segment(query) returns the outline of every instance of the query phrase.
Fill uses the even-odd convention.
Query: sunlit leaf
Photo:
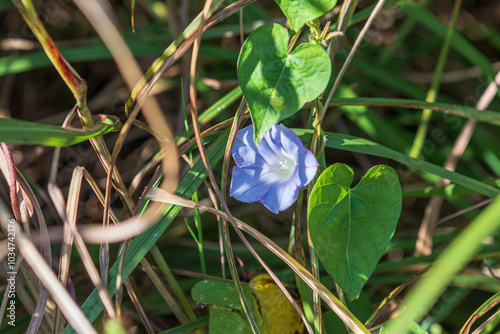
[[[331,66],[329,56],[321,46],[310,44],[301,44],[289,54],[288,45],[289,36],[287,30],[281,26],[276,24],[261,26],[249,36],[243,45],[238,62],[238,79],[247,102],[255,129],[254,138],[257,143],[270,128],[281,120],[293,115],[307,102],[312,100],[319,96],[326,87],[331,73]]]
[[[306,22],[311,21],[322,16],[331,10],[336,5],[336,0],[274,0],[280,7],[285,15],[289,19],[290,27],[296,33]]]

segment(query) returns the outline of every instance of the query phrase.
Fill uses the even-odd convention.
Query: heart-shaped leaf
[[[396,174],[392,168],[380,165],[372,168],[367,172],[355,188],[350,188],[353,178],[353,172],[351,168],[342,164],[336,164],[326,169],[319,178],[314,187],[309,200],[308,215],[310,232],[313,244],[318,256],[326,270],[346,293],[351,300],[357,298],[361,290],[378,263],[394,233],[401,210],[402,200],[401,188]]]
[[[261,26],[249,36],[242,47],[238,62],[238,74],[239,82],[247,102],[254,126],[254,138],[256,143],[260,142],[264,134],[275,124],[282,120],[295,114],[305,103],[314,99],[322,93],[328,83],[331,72],[331,66],[329,56],[321,46],[310,44],[299,45],[291,54],[287,51],[289,36],[287,30],[281,26],[276,24]]]
[[[335,0],[275,0],[289,21],[291,30],[297,32],[306,22],[311,21],[322,16],[331,10],[335,5],[337,1]]]

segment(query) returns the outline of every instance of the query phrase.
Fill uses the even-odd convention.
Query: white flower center
[[[277,166],[276,171],[278,176],[283,179],[289,179],[292,175],[295,169],[296,162],[283,156],[281,158],[279,162],[279,166]]]

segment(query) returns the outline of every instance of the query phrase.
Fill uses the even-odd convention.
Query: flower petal
[[[259,153],[270,163],[274,163],[276,159],[269,159],[273,157],[275,158],[278,157],[278,158],[282,156],[281,137],[281,130],[280,126],[274,125],[265,135],[258,147]]]
[[[233,157],[237,165],[241,167],[248,166],[253,164],[257,162],[266,163],[258,153],[253,140],[253,126],[250,126],[243,129],[238,132],[233,145],[232,152]]]
[[[275,178],[272,172],[269,168],[255,167],[250,168],[246,167],[241,167],[235,166],[233,171],[230,188],[230,196],[240,201],[248,203],[260,201],[263,196],[267,193],[272,186]]]
[[[237,165],[241,167],[252,165],[256,163],[260,165],[264,163],[271,165],[277,165],[279,162],[282,154],[279,140],[280,134],[276,126],[267,132],[258,147],[255,144],[253,140],[253,125],[250,125],[239,131],[236,137],[233,145],[232,154]]]
[[[296,166],[294,173],[291,178],[296,185],[301,188],[309,184],[313,179],[316,174],[318,165],[319,165],[314,155],[309,150],[305,149],[304,156],[302,160],[305,165],[300,164]]]
[[[264,136],[258,147],[253,140],[253,124],[238,132],[231,152],[237,165],[233,170],[230,195],[240,201],[249,203],[258,201],[271,211],[277,213],[290,207],[297,199],[299,190],[311,182],[316,173],[318,162],[312,153],[306,149],[298,136],[291,130],[282,125],[274,125]]]
[[[300,139],[294,132],[283,125],[280,124],[279,126],[282,134],[281,137],[281,146],[284,154],[288,156],[298,163],[304,165],[301,160],[302,160],[302,155],[308,150],[304,147],[303,143]]]
[[[276,214],[280,211],[283,211],[287,209],[297,200],[299,189],[293,182],[288,182],[283,182],[275,183],[263,197],[260,201],[264,206],[272,212]]]
[[[316,168],[320,165],[319,164],[314,154],[307,149],[305,149],[305,151],[302,157],[303,161],[303,165],[307,168]]]

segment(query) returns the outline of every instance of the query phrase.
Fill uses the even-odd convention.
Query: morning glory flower
[[[232,154],[237,166],[234,166],[229,195],[240,201],[248,203],[253,202],[260,202],[268,209],[274,213],[285,210],[291,206],[297,199],[299,190],[311,182],[316,174],[318,163],[314,155],[304,147],[303,143],[295,133],[283,125],[274,125],[264,136],[260,144],[256,146],[253,139],[254,133],[253,124],[238,132],[232,149]]]

